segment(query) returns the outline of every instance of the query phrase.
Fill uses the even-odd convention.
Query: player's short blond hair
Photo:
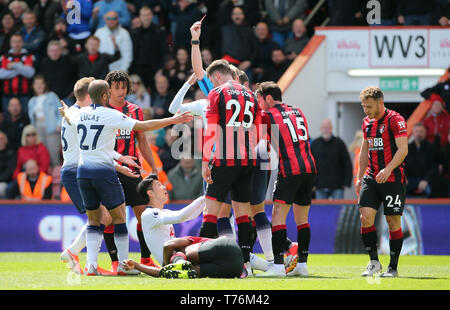
[[[79,101],[83,101],[88,93],[88,88],[90,83],[96,79],[93,77],[86,77],[79,80],[75,83],[74,90],[74,94],[78,102]]]
[[[371,98],[377,101],[381,99],[382,100],[384,99],[384,95],[382,90],[378,87],[374,86],[371,86],[367,87],[360,92],[360,100],[362,101],[366,101],[366,100]]]

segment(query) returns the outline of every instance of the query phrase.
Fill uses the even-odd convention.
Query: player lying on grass
[[[236,278],[242,276],[244,262],[241,249],[234,240],[224,237],[214,239],[186,236],[188,237],[175,238],[166,242],[164,246],[164,267],[156,273],[155,268],[146,266],[130,260],[124,261],[123,267],[129,270],[136,269],[143,273],[153,276],[161,276],[169,278],[194,278],[199,277],[222,278]]]
[[[190,204],[182,209],[177,211],[170,210],[163,208],[169,198],[167,190],[163,184],[158,180],[156,175],[152,174],[139,183],[138,190],[144,197],[148,197],[149,207],[142,213],[142,226],[144,237],[148,247],[159,264],[164,264],[164,256],[163,251],[165,243],[175,237],[173,224],[182,223],[197,218],[203,211],[205,204],[205,200],[204,196],[199,197]],[[265,271],[268,267],[268,262],[251,253],[252,268]]]

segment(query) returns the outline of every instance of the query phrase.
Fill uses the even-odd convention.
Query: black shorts
[[[244,263],[241,248],[237,245],[236,241],[229,238],[223,238],[212,239],[202,243],[198,248],[198,252],[200,263],[200,277],[225,278],[231,278],[240,277],[242,273]]]
[[[404,209],[406,193],[405,185],[403,183],[395,182],[378,183],[373,179],[369,177],[364,177],[362,181],[358,204],[361,207],[369,207],[377,210],[382,202],[384,206],[384,215],[402,215]]]
[[[291,205],[293,203],[303,206],[310,206],[312,199],[312,190],[314,186],[316,175],[314,174],[305,174],[293,175],[284,177],[280,174],[279,174],[275,183],[274,188],[273,197],[273,201]]]
[[[269,180],[269,170],[265,170],[261,169],[261,166],[258,162],[257,165],[254,170],[252,180],[252,189],[250,203],[252,205],[257,205],[265,201],[266,194],[268,186]]]
[[[135,206],[142,205],[146,205],[148,204],[148,200],[144,197],[137,191],[137,187],[140,182],[142,181],[142,177],[140,175],[138,178],[134,178],[126,176],[120,173],[117,173],[125,195],[125,199],[126,205],[133,207]]]
[[[206,197],[221,202],[226,202],[227,195],[230,191],[231,196],[231,200],[238,202],[250,202],[252,183],[252,178],[254,166],[218,167],[214,166],[211,171],[213,183],[207,185]]]

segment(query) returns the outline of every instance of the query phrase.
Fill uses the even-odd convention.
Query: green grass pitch
[[[198,279],[171,279],[153,278],[142,274],[138,276],[90,277],[76,275],[68,270],[65,264],[59,262],[59,253],[0,253],[0,289],[5,290],[149,290],[208,290],[212,289],[225,290],[446,290],[450,289],[450,256],[401,256],[399,264],[399,278],[387,279],[376,277],[367,279],[360,276],[368,261],[367,255],[344,255],[334,254],[328,255],[310,254],[308,265],[310,276],[306,278],[281,278],[213,279],[206,278]],[[99,265],[105,269],[109,269],[110,262],[107,254],[101,253],[99,257]],[[385,271],[389,261],[389,256],[379,256]],[[139,260],[139,253],[130,253],[130,258]],[[83,265],[85,261],[85,252],[79,257]]]

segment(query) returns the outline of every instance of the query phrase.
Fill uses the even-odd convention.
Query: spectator
[[[450,128],[450,116],[444,108],[444,100],[438,94],[433,94],[430,96],[430,100],[432,103],[428,116],[424,118],[424,123],[427,133],[426,139],[431,143],[439,140],[441,145],[446,145],[448,142],[447,137],[447,133]]]
[[[25,164],[25,171],[18,174],[17,179],[15,180],[8,186],[7,195],[9,199],[14,199],[18,198],[26,200],[31,200],[35,201],[51,199],[52,195],[52,177],[41,171],[40,172],[38,164],[34,159],[29,159]]]
[[[268,0],[264,0],[265,6],[268,16],[269,25],[272,32],[272,39],[283,49],[285,42],[292,34],[292,22],[297,18],[303,16],[305,11],[307,7],[307,1],[303,0],[288,0],[282,1]]]
[[[176,52],[175,61],[175,65],[173,69],[168,72],[164,72],[169,78],[169,84],[171,89],[177,89],[181,88],[185,81],[192,73],[192,67],[190,62],[190,58],[188,52],[185,48],[179,48]]]
[[[235,65],[241,70],[251,75],[249,71],[254,60],[257,47],[257,42],[253,30],[246,22],[243,10],[239,7],[234,7],[231,15],[232,23],[228,25],[222,26],[221,32],[222,36],[222,43],[221,54],[222,58]]]
[[[13,15],[11,12],[7,11],[2,15],[1,19],[0,40],[0,55],[1,55],[7,52],[10,48],[10,39],[13,33],[17,32],[17,27],[15,24],[15,20]]]
[[[127,98],[127,100],[139,106],[144,110],[145,109],[150,109],[150,104],[151,100],[150,96],[145,87],[143,83],[141,78],[136,74],[132,74],[130,77],[131,82],[130,93]]]
[[[139,18],[141,22],[141,27],[134,29],[131,33],[133,44],[133,60],[131,69],[131,73],[135,73],[141,77],[146,87],[150,86],[154,87],[154,76],[158,69],[162,68],[164,60],[164,57],[167,52],[166,34],[160,27],[152,23],[153,13],[151,9],[147,7],[142,7],[139,12]]]
[[[397,25],[398,16],[397,18],[398,10],[398,1],[396,0],[378,0],[380,4],[380,23],[378,24],[369,24],[372,26],[393,26]],[[366,9],[364,12],[367,13],[367,2],[370,0],[366,0],[362,3]]]
[[[62,13],[61,3],[51,0],[39,0],[39,2],[34,5],[33,10],[35,14],[38,23],[41,27],[44,32],[49,33],[53,30],[55,19]]]
[[[405,175],[407,179],[406,193],[408,196],[417,195],[422,195],[430,197],[432,188],[431,187],[432,181],[436,174],[435,159],[433,152],[433,146],[426,139],[427,131],[423,123],[418,123],[414,125],[412,132],[413,141],[408,144],[408,155],[405,160]]]
[[[33,55],[23,48],[24,43],[21,34],[16,33],[11,36],[10,43],[11,48],[7,53],[0,56],[0,80],[3,80],[3,88],[2,105],[3,111],[6,111],[9,100],[13,97],[18,97],[21,103],[23,112],[27,115],[28,100],[30,99],[31,87],[31,80],[35,73],[34,64],[35,66],[35,59]]]
[[[57,96],[62,99],[70,105],[74,103],[73,99],[73,88],[77,75],[76,69],[70,56],[66,55],[62,55],[62,50],[61,41],[53,40],[55,41],[50,41],[47,47],[47,56],[40,63],[40,67],[39,71],[44,77],[47,83],[49,89],[56,93]]]
[[[20,31],[23,37],[24,43],[24,48],[28,50],[31,53],[37,56],[41,56],[44,50],[44,46],[46,38],[46,34],[36,23],[36,17],[34,12],[29,11],[22,14],[22,19],[23,25]]]
[[[23,113],[21,103],[19,99],[13,96],[9,101],[7,108],[7,112],[3,121],[0,126],[0,130],[7,134],[9,145],[14,151],[17,151],[21,145],[22,133],[26,125],[31,124],[27,114]]]
[[[23,171],[24,165],[29,159],[34,159],[37,163],[41,172],[47,173],[49,172],[50,164],[50,156],[48,150],[41,141],[34,126],[30,124],[23,129],[21,143],[22,146],[18,149],[17,156],[17,160],[16,167],[13,174],[13,179],[16,179],[19,172]]]
[[[133,44],[129,32],[119,24],[117,12],[110,11],[103,15],[104,17],[106,25],[100,28],[95,32],[95,36],[100,39],[100,43],[99,52],[112,55],[114,54],[116,47],[118,47],[121,54],[121,58],[109,64],[109,70],[111,71],[118,70],[127,72],[131,64],[133,55]]]
[[[86,39],[91,36],[90,24],[89,24],[92,14],[93,0],[77,0],[80,6],[74,6],[68,7],[69,0],[62,0],[62,7],[63,11],[62,16],[68,23],[67,32],[72,39],[77,41],[78,45],[79,43],[81,47],[86,43]],[[75,14],[74,10],[78,10],[79,14]]]
[[[24,13],[30,9],[25,1],[20,1],[16,0],[11,2],[10,2],[8,7],[11,12],[13,13],[16,23],[17,26],[21,27],[22,25],[22,17],[23,13]]]
[[[364,1],[356,0],[329,0],[328,3],[329,18],[330,18],[329,26],[351,26],[366,25],[366,22],[362,12],[364,12],[366,9],[364,5]]]
[[[170,192],[169,196],[171,200],[192,200],[202,195],[203,193],[203,179],[201,173],[196,167],[194,159],[190,158],[182,158],[179,162],[174,168],[169,171],[168,176],[169,180],[173,186],[176,190]]]
[[[450,1],[442,0],[437,3],[437,8],[436,10],[437,14],[438,24],[443,27],[448,27],[450,24],[449,19],[450,21]]]
[[[35,76],[33,83],[34,96],[29,100],[29,117],[31,121],[43,143],[50,152],[51,164],[53,166],[61,165],[60,159],[61,145],[61,117],[58,109],[60,105],[58,96],[53,92],[48,89],[44,76],[40,74]]]
[[[206,68],[211,64],[214,59],[212,51],[208,48],[206,47],[201,49],[201,56],[204,69],[205,68]]]
[[[175,10],[175,18],[173,21],[175,27],[173,35],[174,41],[174,45],[176,50],[181,47],[186,49],[190,48],[190,36],[189,29],[193,23],[201,19],[203,15],[199,9],[197,5],[197,0],[177,0],[177,6]]]
[[[242,8],[247,21],[250,26],[255,26],[261,19],[261,15],[262,9],[260,0],[226,0],[221,2],[218,8],[218,22],[221,27],[226,24],[230,24],[232,22],[230,18],[232,11],[234,7],[238,7]]]
[[[263,80],[268,81],[273,81],[277,82],[279,80],[291,63],[284,54],[283,50],[281,48],[277,48],[272,51],[272,60],[271,65],[264,70]]]
[[[102,0],[104,1],[99,1],[95,3],[92,11],[92,15],[90,21],[90,27],[93,32],[100,28],[104,27],[106,20],[104,19],[104,15],[111,11],[117,12],[118,18],[118,23],[122,26],[126,28],[130,26],[131,19],[130,14],[128,10],[126,2],[123,0]]]
[[[158,150],[158,154],[163,164],[163,170],[167,173],[178,164],[179,161],[172,156],[172,154],[171,149],[173,144],[178,138],[178,136],[172,134],[172,127],[166,127],[165,136],[164,135],[165,140],[165,144]]]
[[[406,0],[398,0],[398,23],[402,25],[408,26],[417,25],[433,25],[433,13],[436,8],[435,3],[436,1],[407,0]]]
[[[272,52],[274,49],[279,47],[269,36],[269,28],[266,22],[260,22],[256,25],[255,32],[257,43],[257,47],[255,56],[254,61],[252,65],[252,74],[254,82],[262,82],[263,72],[264,74],[264,68],[270,66],[271,62]]]
[[[109,71],[109,64],[121,58],[121,54],[119,49],[117,46],[115,39],[112,39],[115,49],[114,55],[99,53],[100,42],[99,38],[95,36],[92,36],[87,39],[85,47],[86,52],[80,54],[75,57],[74,62],[78,69],[78,78],[89,77],[94,77],[97,79],[104,79]]]
[[[62,55],[76,55],[83,51],[82,44],[78,41],[72,39],[67,31],[67,25],[66,20],[62,18],[59,18],[55,20],[54,28],[50,32],[47,38],[47,42],[54,41],[59,41],[61,46]]]
[[[443,98],[445,103],[445,107],[447,112],[450,113],[450,76],[445,80],[443,81],[438,83],[432,87],[428,88],[421,92],[421,96],[430,101],[430,97],[432,94],[436,94]]]
[[[16,155],[13,149],[8,146],[8,140],[7,136],[4,132],[0,131],[0,199],[4,199],[6,196],[6,191],[7,185],[12,181],[12,177],[14,170],[15,165],[16,167]]]
[[[169,115],[168,108],[173,98],[172,94],[169,90],[169,79],[164,75],[160,74],[155,77],[155,92],[151,96],[151,105],[153,109],[154,114],[154,118],[158,119],[168,117]]]
[[[284,52],[289,60],[294,60],[302,51],[309,42],[309,38],[307,34],[306,28],[302,19],[296,18],[292,24],[293,37],[287,39],[284,48]]]
[[[435,193],[437,197],[441,197],[450,198],[450,129],[447,135],[447,139],[448,143],[440,148],[438,155],[438,176],[436,184],[437,184]]]
[[[316,182],[316,199],[343,199],[344,195],[344,187],[351,187],[353,172],[352,165],[349,153],[345,144],[339,137],[335,137],[332,132],[332,124],[330,120],[326,119],[321,122],[320,126],[321,136],[318,138],[313,140],[311,144],[311,150],[315,160],[318,172]]]
[[[146,133],[146,137],[152,153],[157,171],[158,180],[164,185],[169,192],[174,188],[168,179],[166,172],[163,169],[163,165],[161,160],[159,157],[158,152],[159,148],[156,144],[157,135],[153,132],[147,131]],[[152,173],[152,169],[150,165],[142,156],[139,151],[139,160],[142,166],[141,174],[144,179],[151,173]]]

